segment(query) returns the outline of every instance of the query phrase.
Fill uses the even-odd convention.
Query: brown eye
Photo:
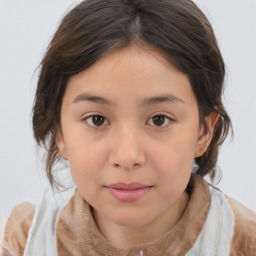
[[[167,126],[170,123],[172,119],[165,115],[157,115],[153,116],[153,117],[149,119],[148,124],[152,126],[163,127]]]
[[[99,126],[103,125],[103,124],[105,120],[106,119],[102,116],[93,116],[92,119],[92,121],[95,126]]]
[[[98,115],[93,115],[91,116],[90,116],[85,119],[90,126],[98,127],[108,124],[107,120],[104,116]]]
[[[164,123],[166,118],[164,117],[166,116],[160,115],[156,116],[154,116],[153,119],[153,123],[157,126],[162,126]]]

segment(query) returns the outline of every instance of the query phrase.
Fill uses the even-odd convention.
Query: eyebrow
[[[185,103],[182,99],[172,94],[164,94],[166,95],[161,95],[148,98],[145,98],[142,103],[142,105],[149,105],[161,103],[167,102],[176,103]]]
[[[104,105],[113,105],[115,104],[111,101],[105,98],[99,96],[86,94],[81,94],[77,96],[72,103],[77,103],[83,101],[87,101],[96,103]]]
[[[182,99],[172,94],[164,94],[166,95],[162,95],[146,98],[144,99],[140,105],[152,105],[166,102],[177,103],[185,103]],[[112,101],[103,97],[94,95],[86,94],[79,94],[74,100],[72,103],[78,103],[83,101],[87,101],[104,105],[116,105]]]

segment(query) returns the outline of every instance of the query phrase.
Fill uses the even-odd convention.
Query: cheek
[[[69,163],[72,176],[75,182],[76,186],[78,190],[81,194],[88,202],[92,202],[96,200],[97,194],[98,189],[100,184],[102,184],[102,171],[104,168],[104,163],[102,160],[102,155],[103,153],[93,149],[94,148],[86,147],[82,149],[74,149],[70,154]]]
[[[180,136],[172,136],[167,140],[163,143],[157,145],[151,152],[151,158],[153,162],[154,169],[158,170],[157,174],[159,182],[161,182],[161,186],[165,187],[166,191],[172,190],[172,193],[175,194],[180,193],[180,191],[184,191],[190,178],[194,158],[195,140],[192,136]]]
[[[167,141],[163,144],[159,144],[155,147],[154,147],[152,152],[151,155],[155,157],[150,157],[155,160],[155,164],[160,166],[162,167],[157,169],[169,169],[170,171],[174,176],[176,172],[177,172],[181,173],[185,171],[190,171],[193,164],[195,144],[192,140],[189,144],[187,138],[183,137],[185,138],[179,138],[171,139]]]
[[[170,150],[166,150],[164,154],[157,153],[159,154],[155,156],[162,161],[157,163],[156,167],[158,170],[157,175],[158,187],[161,192],[161,198],[165,201],[173,204],[178,201],[186,189],[186,188],[191,176],[191,172],[193,164],[193,157],[191,157],[191,153],[183,149],[176,145]]]
[[[98,146],[97,143],[92,144],[90,143],[76,143],[76,147],[73,142],[71,149],[70,147],[68,151],[69,157],[69,163],[72,175],[76,183],[79,184],[84,183],[83,186],[91,182],[92,183],[98,181],[99,178],[106,162],[107,153],[104,150],[104,148]]]

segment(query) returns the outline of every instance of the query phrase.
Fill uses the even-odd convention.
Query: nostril
[[[138,163],[133,163],[135,164],[131,164],[129,165],[127,164],[123,166],[125,170],[126,169],[132,169],[137,168],[141,165]],[[117,163],[116,162],[113,166],[117,168],[119,168],[123,165],[121,165]]]

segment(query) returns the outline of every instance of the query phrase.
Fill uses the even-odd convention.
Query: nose
[[[110,164],[116,168],[124,169],[126,170],[130,170],[141,167],[145,164],[146,160],[145,151],[143,145],[140,133],[134,129],[130,127],[124,127],[115,131],[111,142],[112,144],[109,160]]]

